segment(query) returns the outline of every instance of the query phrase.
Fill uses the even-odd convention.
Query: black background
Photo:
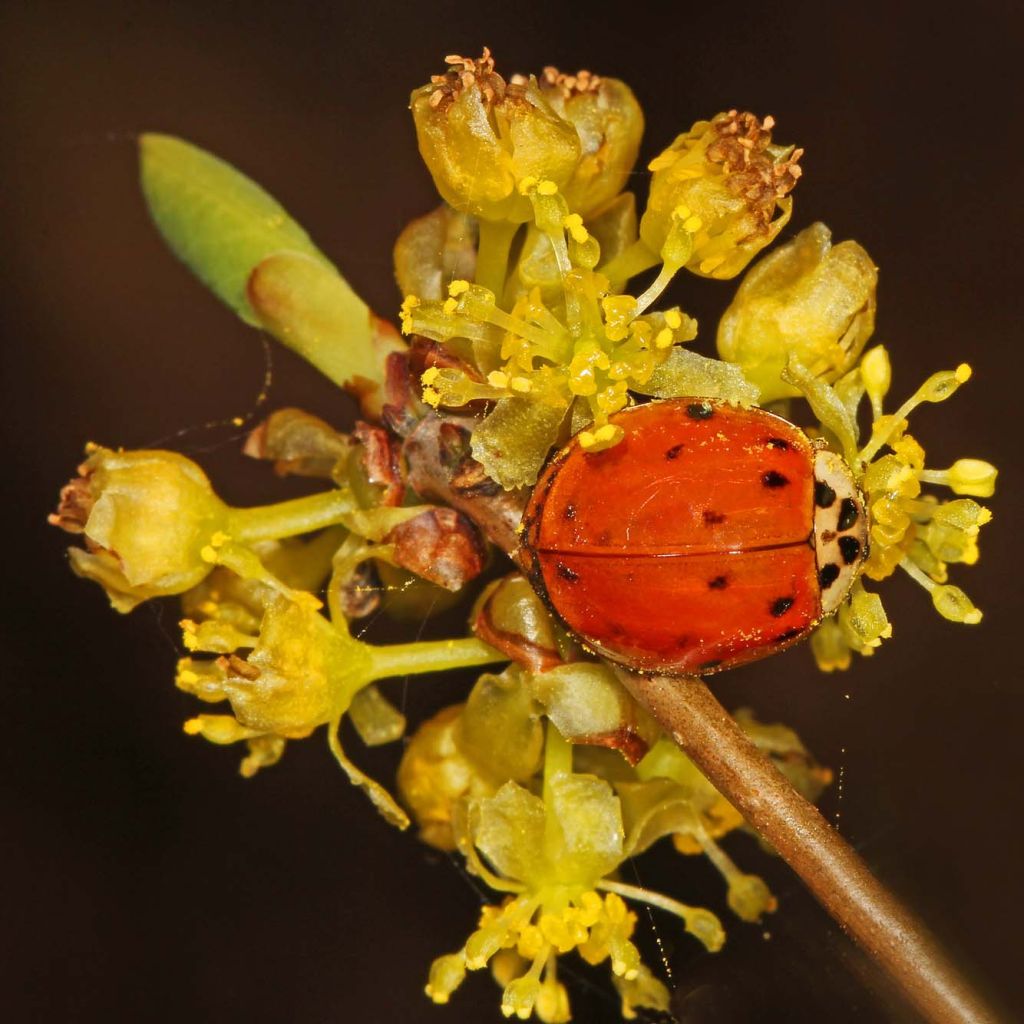
[[[175,432],[248,411],[265,369],[258,337],[206,294],[168,254],[149,224],[135,182],[133,134],[151,128],[180,134],[229,158],[277,195],[381,313],[396,310],[389,249],[400,226],[435,203],[406,112],[408,91],[441,67],[444,53],[494,48],[502,71],[586,67],[630,81],[647,111],[646,159],[696,119],[734,105],[777,116],[777,137],[808,148],[792,228],[823,218],[839,238],[856,237],[882,267],[877,338],[891,347],[899,399],[930,372],[969,359],[977,376],[946,406],[921,409],[914,422],[935,466],[969,453],[999,462],[1004,472],[979,566],[956,575],[987,613],[979,628],[943,623],[923,592],[902,578],[884,586],[896,638],[844,676],[821,677],[803,648],[716,680],[723,702],[791,723],[839,779],[822,805],[883,879],[918,909],[976,981],[1012,1014],[1024,1001],[1018,937],[1022,911],[1019,634],[1021,371],[1019,20],[1010,3],[973,2],[952,15],[933,5],[731,4],[553,4],[452,5],[434,1],[411,6],[331,4],[5,4],[0,19],[3,197],[3,571],[0,980],[6,1019],[41,1021],[499,1021],[499,993],[486,976],[471,977],[447,1009],[432,1008],[421,992],[431,957],[457,947],[473,925],[479,898],[454,863],[385,826],[333,766],[320,736],[292,745],[282,764],[247,783],[235,774],[237,754],[185,736],[179,726],[196,708],[171,686],[176,610],[169,605],[119,618],[95,586],[74,579],[45,516],[88,439],[114,445],[174,444],[199,458],[234,504],[271,500],[289,489],[241,458],[228,430]],[[782,904],[764,930],[732,920],[709,865],[660,851],[639,863],[642,882],[723,913],[730,941],[718,957],[703,955],[669,918],[656,918],[684,1021],[909,1021],[913,1019],[783,867],[741,836],[730,847],[743,866],[768,876]],[[353,408],[300,361],[275,348],[272,405],[302,404],[344,426]],[[617,1020],[604,972],[580,972],[571,986],[577,1021]],[[389,684],[416,717],[459,698],[465,678]],[[703,320],[705,347],[730,288],[687,279],[672,296]],[[398,751],[364,752],[348,738],[360,762],[389,779]],[[656,932],[643,914],[640,939],[657,967]]]

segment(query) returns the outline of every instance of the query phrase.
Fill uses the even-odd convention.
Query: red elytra
[[[795,644],[843,601],[866,556],[867,522],[862,498],[845,462],[790,422],[758,408],[741,408],[713,400],[683,398],[638,405],[611,417],[624,431],[624,438],[610,449],[588,454],[575,438],[553,458],[539,480],[524,517],[523,549],[535,585],[573,634],[602,655],[638,671],[672,674],[705,674],[763,657]]]

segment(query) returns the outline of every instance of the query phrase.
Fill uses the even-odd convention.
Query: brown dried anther
[[[445,57],[445,63],[450,66],[444,74],[431,76],[431,84],[435,87],[430,98],[430,106],[444,109],[452,103],[463,90],[476,86],[487,103],[492,103],[504,97],[508,88],[505,79],[495,71],[495,63],[489,48],[485,46],[480,58],[475,59],[453,54]]]
[[[485,545],[479,531],[467,517],[451,508],[432,508],[392,529],[385,540],[393,546],[393,559],[396,564],[425,579],[449,590],[456,591],[482,571],[486,555]]]
[[[555,66],[545,66],[538,82],[542,88],[549,88],[558,89],[566,100],[578,95],[597,92],[602,82],[601,77],[586,70],[582,69],[574,75],[563,73]],[[513,76],[512,81],[516,83],[518,76]]]
[[[732,110],[716,117],[712,123],[717,136],[705,152],[708,162],[722,165],[730,191],[742,197],[767,228],[775,213],[777,200],[788,194],[795,186],[802,172],[798,163],[804,149],[794,149],[781,160],[779,147],[771,147],[771,131],[775,124],[774,117],[768,116],[762,121],[751,113]]]
[[[83,533],[95,500],[90,483],[91,469],[84,463],[78,467],[79,475],[67,483],[60,491],[58,509],[47,517],[48,524],[58,527],[71,534],[79,534]]]
[[[230,654],[217,659],[216,663],[229,675],[233,675],[253,682],[260,677],[261,673],[260,669],[234,654]]]

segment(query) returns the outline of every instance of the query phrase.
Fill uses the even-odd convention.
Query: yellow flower
[[[575,126],[580,139],[581,155],[570,179],[565,183],[563,191],[570,209],[585,216],[601,208],[621,192],[636,161],[644,125],[642,110],[629,87],[620,81],[581,70],[573,75],[561,73],[556,67],[546,67],[537,81],[542,93],[557,114]]]
[[[534,80],[517,79],[509,83],[497,72],[489,50],[485,48],[479,60],[453,55],[446,58],[449,70],[412,94],[411,106],[420,152],[443,199],[455,209],[488,220],[521,223],[531,217],[531,205],[518,191],[519,182],[528,177],[544,177],[563,185],[572,176],[580,156],[580,142],[574,125],[556,114]]]
[[[183,593],[199,584],[218,564],[252,564],[251,544],[309,532],[341,521],[354,505],[347,491],[335,490],[274,505],[235,510],[220,501],[199,465],[182,455],[167,451],[118,451],[90,445],[86,461],[79,468],[79,476],[62,489],[60,506],[49,522],[71,533],[83,535],[88,549],[71,548],[71,565],[77,574],[101,583],[115,609],[126,613],[149,598]]]
[[[383,646],[369,645],[353,638],[342,615],[335,613],[330,621],[318,612],[319,602],[312,595],[277,586],[269,590],[257,636],[246,635],[229,623],[213,618],[199,624],[187,619],[182,623],[186,647],[191,651],[208,651],[221,655],[213,661],[187,657],[178,664],[177,686],[206,702],[229,701],[232,715],[200,715],[186,722],[185,731],[219,744],[250,740],[250,756],[243,762],[242,773],[248,775],[279,757],[285,740],[305,737],[321,726],[327,726],[328,743],[334,756],[354,784],[361,786],[384,817],[404,829],[409,820],[385,789],[362,772],[345,756],[338,734],[342,717],[351,711],[355,715],[358,700],[364,738],[381,732],[383,740],[398,738],[391,727],[396,713],[380,697],[364,700],[374,681],[388,677],[441,671],[502,660],[502,656],[474,638]],[[244,658],[234,652],[249,651]],[[268,748],[275,755],[267,761]]]
[[[801,232],[793,240],[762,259],[748,271],[718,326],[717,348],[721,358],[739,365],[748,379],[760,387],[762,404],[800,393],[780,378],[791,355],[818,377],[832,382],[854,365],[874,329],[877,270],[866,251],[853,240],[832,246],[829,229],[819,222]]]
[[[792,358],[781,377],[804,395],[827,434],[849,463],[865,496],[870,522],[870,552],[864,567],[865,577],[880,582],[900,568],[928,591],[939,614],[952,621],[976,625],[983,616],[961,589],[947,582],[949,563],[974,564],[978,557],[977,539],[981,527],[991,520],[991,512],[970,498],[947,501],[923,492],[922,485],[945,485],[955,492],[985,496],[993,493],[998,470],[990,464],[976,459],[960,460],[947,470],[928,470],[923,446],[907,432],[909,414],[922,403],[941,403],[954,394],[973,374],[968,364],[934,374],[892,414],[883,413],[883,402],[891,384],[891,368],[886,350],[880,346],[865,353],[859,364],[831,387]],[[812,650],[823,671],[848,668],[851,651],[868,654],[893,632],[879,598],[858,582],[835,620],[822,623],[812,640]],[[870,403],[873,419],[869,440],[860,447],[856,410],[865,398]]]
[[[697,123],[648,165],[653,173],[649,201],[640,226],[641,238],[651,252],[667,256],[666,247],[679,251],[675,259],[700,276],[724,279],[737,275],[762,248],[771,243],[790,218],[792,202],[789,195],[800,175],[799,159],[803,150],[771,144],[772,117],[761,121],[752,114],[730,111]]]
[[[629,854],[619,801],[610,785],[600,778],[572,772],[572,749],[549,724],[541,797],[510,781],[490,797],[471,800],[458,841],[470,869],[495,890],[509,894],[501,905],[484,907],[478,926],[459,951],[436,959],[425,991],[436,1003],[446,1002],[469,970],[479,970],[499,956],[495,971],[504,986],[502,1014],[524,1020],[535,1014],[544,1022],[568,1020],[568,997],[557,979],[557,958],[575,950],[591,965],[609,961],[614,976],[634,984],[623,998],[631,1005],[664,1005],[668,994],[643,968],[637,948],[630,940],[637,920],[623,898],[640,900],[679,916],[686,928],[711,950],[720,948],[725,939],[719,921],[707,910],[690,907],[655,892],[617,882],[611,876]],[[514,951],[515,959],[502,952]]]

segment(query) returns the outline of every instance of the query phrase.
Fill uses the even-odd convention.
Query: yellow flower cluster
[[[425,992],[437,1003],[446,1003],[467,974],[489,965],[503,991],[502,1013],[525,1020],[532,1015],[547,1023],[570,1020],[569,996],[558,977],[558,958],[575,951],[588,964],[608,963],[627,1018],[635,1017],[638,1006],[667,1010],[670,993],[643,963],[631,939],[637,920],[626,901],[645,904],[675,916],[709,951],[720,949],[726,936],[717,917],[709,911],[618,880],[621,864],[668,836],[682,853],[706,855],[727,881],[729,906],[742,921],[755,922],[777,905],[763,880],[740,870],[715,840],[742,826],[742,819],[671,741],[649,731],[613,675],[594,663],[581,661],[534,674],[513,665],[499,676],[483,675],[464,704],[445,709],[420,727],[408,743],[399,773],[400,791],[428,843],[463,854],[468,870],[505,898],[500,904],[484,906],[477,928],[460,949],[434,960]],[[832,776],[816,765],[791,729],[758,724],[748,712],[739,712],[737,721],[811,799],[816,798]],[[525,628],[506,607],[502,621],[509,635]],[[597,746],[602,736],[619,740],[619,752]],[[523,622],[535,622],[534,610],[519,608]],[[632,769],[621,754],[636,760],[646,753]]]
[[[867,352],[855,368],[830,387],[792,358],[782,378],[805,396],[826,434],[847,459],[866,498],[870,525],[869,538],[870,552],[863,571],[869,579],[881,581],[900,568],[929,592],[937,612],[952,621],[976,625],[983,615],[960,588],[948,582],[948,566],[955,563],[974,564],[978,557],[977,540],[980,528],[992,519],[990,511],[972,499],[993,495],[998,471],[989,463],[975,459],[961,459],[945,470],[927,469],[923,446],[907,431],[909,414],[920,404],[943,402],[971,377],[971,368],[963,363],[954,370],[935,373],[891,415],[883,412],[883,402],[891,384],[891,367],[887,351],[879,346]],[[869,655],[892,631],[879,598],[858,581],[837,616],[822,623],[811,642],[819,667],[826,671],[849,667],[851,651]],[[869,402],[873,418],[869,440],[860,448],[856,411],[864,399]],[[922,485],[941,485],[964,497],[949,501],[924,493]]]

